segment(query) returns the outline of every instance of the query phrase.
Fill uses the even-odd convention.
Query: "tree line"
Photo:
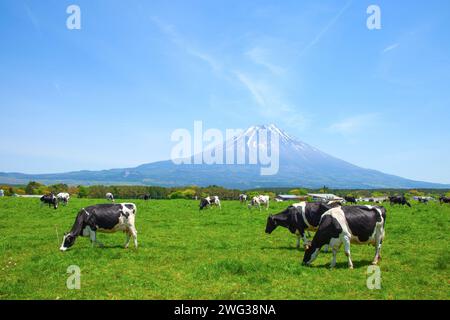
[[[71,186],[63,183],[48,185],[42,184],[31,180],[27,185],[0,185],[0,189],[4,190],[5,196],[20,195],[40,195],[52,192],[56,194],[60,192],[68,192],[72,197],[85,198],[104,198],[107,192],[111,192],[115,198],[130,199],[137,199],[147,195],[152,199],[198,199],[203,197],[216,195],[225,200],[233,200],[237,199],[241,193],[247,194],[249,198],[261,194],[269,195],[272,199],[279,194],[289,194],[293,195],[304,196],[310,193],[332,193],[339,196],[370,197],[379,197],[395,195],[404,195],[409,198],[416,196],[431,196],[436,198],[442,195],[450,196],[450,190],[434,189],[375,189],[371,190],[367,189],[331,189],[325,186],[317,189],[299,188],[270,188],[246,190],[230,189],[214,185],[206,187],[191,186],[179,187],[137,186],[107,186],[103,185],[81,186]]]

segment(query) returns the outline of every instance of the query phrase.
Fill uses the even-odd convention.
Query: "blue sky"
[[[1,0],[0,5],[0,112],[0,171],[16,171],[34,173],[127,167],[169,158],[172,145],[170,134],[177,128],[192,129],[194,120],[202,120],[205,128],[246,128],[254,124],[274,123],[296,137],[328,153],[363,167],[375,169],[409,178],[450,184],[449,110],[450,103],[450,1],[313,0],[309,1],[123,1]],[[382,30],[370,30],[366,28],[367,6],[377,4],[381,7]],[[81,7],[81,30],[68,30],[66,7],[75,3]]]

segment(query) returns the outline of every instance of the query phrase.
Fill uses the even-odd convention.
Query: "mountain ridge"
[[[239,141],[245,141],[245,164],[176,164],[170,160],[159,161],[145,164],[130,168],[123,168],[94,171],[86,170],[52,174],[38,174],[10,173],[0,172],[0,183],[19,184],[33,180],[45,183],[59,183],[91,185],[96,184],[142,185],[175,186],[196,185],[200,186],[217,185],[232,188],[246,189],[264,187],[295,187],[318,188],[324,186],[341,189],[412,188],[450,188],[450,184],[443,184],[411,180],[371,169],[362,168],[328,154],[288,134],[273,124],[250,127],[234,138],[233,143]],[[271,136],[278,135],[279,139],[279,169],[277,175],[261,175],[260,166],[246,163],[250,153],[261,148],[268,154],[272,154],[272,144],[266,143],[261,143],[261,137],[270,132]],[[222,144],[204,150],[201,155],[203,160],[206,154],[211,154],[211,149],[225,157],[231,149],[237,150],[235,145],[227,141]],[[195,155],[183,159],[192,161]]]

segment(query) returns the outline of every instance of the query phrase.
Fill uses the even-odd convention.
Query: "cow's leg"
[[[351,259],[350,246],[350,237],[346,235],[346,236],[343,237],[344,247],[345,255],[347,256],[348,260],[348,265],[350,269],[353,269],[353,264]]]
[[[330,268],[334,268],[336,264],[336,260],[337,252],[340,247],[342,243],[342,242],[339,238],[337,239],[331,239],[330,242],[329,246],[333,247],[332,248],[332,254],[333,252],[332,260],[330,264]]]
[[[323,250],[322,251],[326,253],[328,253],[329,248],[329,244],[325,244]]]
[[[336,264],[337,249],[335,248],[333,248],[332,251],[333,257],[332,255],[332,260],[330,264],[330,268],[334,268]]]
[[[96,231],[90,230],[89,229],[91,244],[92,242],[92,246],[95,246],[96,245],[100,247],[104,247],[104,246],[101,242],[96,239]]]
[[[306,233],[303,233],[303,243],[305,250],[307,246],[308,246],[309,242],[306,236]],[[299,235],[299,239],[300,241],[300,237]]]
[[[131,232],[130,230],[126,230],[126,241],[124,246],[126,250],[128,248],[131,237]]]
[[[132,237],[133,237],[134,243],[136,249],[138,248],[137,235],[137,231],[135,227],[133,225],[130,229]]]
[[[384,235],[384,230],[380,228],[381,229],[378,229],[376,234],[375,249],[375,256],[372,262],[373,265],[376,265],[381,258],[381,250],[382,242]]]

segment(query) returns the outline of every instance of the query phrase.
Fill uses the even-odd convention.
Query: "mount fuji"
[[[448,185],[411,180],[369,169],[362,168],[332,156],[289,135],[274,125],[266,125],[252,126],[230,141],[216,146],[214,150],[225,157],[236,141],[244,141],[245,153],[245,162],[241,164],[176,164],[170,160],[145,164],[132,168],[114,169],[98,171],[80,171],[56,174],[42,174],[0,173],[0,183],[26,183],[31,180],[46,183],[59,183],[91,185],[96,184],[179,186],[194,185],[202,186],[215,185],[240,189],[270,187],[295,187],[318,188],[323,186],[346,189],[357,188],[450,188]],[[265,152],[268,156],[273,151],[268,144],[261,144],[259,136],[279,136],[279,171],[273,175],[261,175],[261,165],[255,164],[249,164],[248,157],[257,148],[268,146]],[[186,162],[194,163],[195,155],[182,160]],[[211,155],[211,151],[207,149],[200,155],[204,158],[207,153]]]

